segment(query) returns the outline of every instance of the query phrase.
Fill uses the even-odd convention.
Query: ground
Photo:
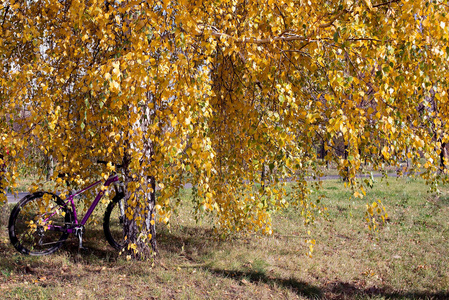
[[[57,253],[44,257],[27,257],[16,252],[9,243],[5,223],[9,208],[3,208],[0,238],[0,294],[9,299],[256,299],[449,299],[449,189],[443,186],[438,193],[428,193],[428,188],[421,179],[389,179],[389,185],[379,179],[363,199],[348,200],[351,193],[340,181],[325,181],[321,191],[325,196],[322,203],[327,206],[328,215],[317,219],[312,226],[305,227],[297,210],[291,208],[273,217],[273,236],[234,234],[223,238],[215,234],[207,217],[196,223],[188,203],[188,189],[182,196],[186,203],[181,208],[168,229],[166,225],[158,224],[158,241],[161,253],[155,262],[128,261],[113,250],[104,239],[100,224],[88,226],[86,236],[87,251],[78,252],[76,239],[68,242]],[[370,231],[364,220],[366,205],[380,199],[390,215],[377,232]],[[316,240],[313,256],[309,258],[306,240],[311,237]]]

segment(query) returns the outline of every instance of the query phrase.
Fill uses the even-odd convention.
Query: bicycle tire
[[[120,208],[119,201],[124,198],[124,193],[118,193],[111,201],[107,207],[105,212],[104,217],[103,227],[105,236],[107,240],[112,247],[117,250],[122,250],[124,246],[125,242],[124,237],[124,220],[125,216]]]
[[[34,256],[47,255],[52,253],[59,249],[67,238],[69,234],[66,229],[68,224],[71,224],[74,219],[73,212],[68,208],[60,197],[52,193],[46,192],[36,192],[22,198],[16,205],[11,212],[8,225],[9,237],[12,244],[20,253]],[[45,225],[58,225],[59,230],[45,229]]]

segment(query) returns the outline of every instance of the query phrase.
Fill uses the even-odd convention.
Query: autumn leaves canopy
[[[426,168],[428,178],[439,179],[441,147],[449,138],[448,108],[449,10],[447,1],[325,0],[294,1],[280,0],[179,1],[61,0],[23,1],[1,0],[0,8],[0,149],[6,146],[12,154],[9,158],[7,180],[13,186],[15,167],[33,157],[53,157],[57,172],[78,173],[78,182],[107,170],[98,170],[91,164],[96,158],[119,162],[129,158],[129,189],[136,192],[151,189],[142,176],[154,176],[161,192],[156,205],[162,220],[168,221],[177,201],[177,190],[188,182],[193,184],[194,202],[198,210],[212,212],[220,229],[271,231],[270,215],[273,211],[293,204],[302,209],[306,221],[313,219],[313,212],[320,209],[319,204],[308,200],[309,189],[305,177],[316,174],[320,151],[325,161],[335,162],[343,176],[348,177],[362,197],[365,183],[352,180],[365,163],[380,167],[409,160],[410,166]],[[298,183],[288,196],[280,178],[288,178]],[[131,211],[143,199],[128,202]]]

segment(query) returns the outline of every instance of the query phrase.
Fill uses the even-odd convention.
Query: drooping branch
[[[392,0],[382,3],[374,5],[371,7],[375,8],[387,5],[391,5],[390,4],[399,2],[402,0]]]
[[[204,33],[204,31],[208,29],[211,30],[211,35],[215,37],[220,38],[232,39],[238,44],[266,44],[274,42],[306,41],[308,45],[308,43],[315,42],[319,42],[325,40],[329,40],[329,38],[323,38],[313,39],[312,37],[314,32],[306,36],[290,33],[288,30],[283,32],[277,36],[266,38],[245,37],[241,37],[237,38],[235,37],[220,31],[217,27],[203,24],[197,24],[197,31],[200,35]],[[349,11],[347,10],[342,10],[329,21],[325,23],[318,25],[318,28],[323,29],[332,26],[335,21],[343,15]],[[379,42],[381,40],[370,38],[363,37],[361,38],[352,38],[346,39],[349,41],[375,41]]]
[[[341,11],[328,22],[326,23],[321,24],[317,27],[322,28],[326,28],[330,26],[332,26],[333,23],[340,17],[344,14],[348,12],[347,10],[343,10]]]
[[[283,33],[282,35],[274,37],[260,39],[252,37],[243,37],[235,39],[234,37],[228,34],[221,32],[214,26],[209,26],[202,24],[198,24],[197,29],[198,27],[198,32],[203,33],[207,29],[211,29],[211,35],[218,38],[223,38],[234,39],[236,43],[246,43],[261,44],[265,44],[270,43],[274,41],[293,41],[297,40],[308,41],[309,37],[300,35]]]

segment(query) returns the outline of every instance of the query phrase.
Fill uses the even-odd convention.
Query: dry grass
[[[34,174],[22,174],[18,174],[19,177],[13,188],[14,192],[29,192],[29,191],[32,186],[37,184],[39,188],[39,190],[44,190],[48,191],[54,188],[55,184],[54,182],[50,181],[48,181],[43,177],[38,176]],[[12,192],[11,187],[10,189],[9,187],[8,192]]]
[[[173,221],[170,232],[163,224],[158,227],[160,255],[157,265],[153,266],[148,262],[129,262],[118,256],[104,239],[100,226],[87,229],[85,245],[90,249],[78,254],[76,241],[67,242],[55,255],[37,258],[22,256],[14,251],[7,238],[6,227],[2,224],[0,236],[0,295],[8,299],[243,299],[449,299],[449,188],[443,188],[441,195],[428,194],[425,184],[421,180],[399,179],[390,179],[390,185],[378,182],[373,190],[369,191],[367,200],[347,201],[349,192],[343,188],[341,182],[333,181],[324,182],[323,191],[326,195],[324,201],[328,208],[329,215],[328,219],[319,219],[311,228],[305,228],[297,211],[291,209],[274,217],[274,233],[271,237],[256,235],[234,236],[222,241],[214,235],[211,226],[205,221],[196,225],[187,204]],[[390,219],[380,230],[376,236],[370,233],[363,221],[365,203],[380,198],[388,210]],[[310,229],[317,242],[313,258],[307,257],[306,232]]]

